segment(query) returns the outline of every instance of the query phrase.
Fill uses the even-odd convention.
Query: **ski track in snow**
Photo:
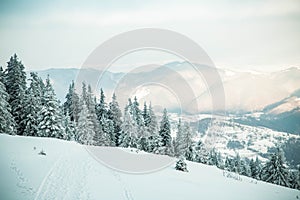
[[[62,200],[75,199],[85,200],[94,199],[90,196],[92,196],[89,186],[89,178],[94,175],[101,175],[102,171],[100,170],[108,170],[109,174],[111,174],[111,178],[116,180],[115,182],[124,190],[122,195],[124,200],[134,200],[131,190],[128,187],[126,183],[122,180],[121,175],[117,171],[106,166],[103,168],[100,167],[98,168],[90,162],[97,162],[101,165],[93,155],[85,148],[84,149],[88,152],[85,160],[76,160],[76,154],[72,153],[65,153],[58,158],[48,172],[45,177],[42,181],[36,193],[35,200]],[[94,173],[90,174],[92,170]]]
[[[35,200],[42,200],[55,199],[59,200],[64,199],[87,199],[85,200],[91,199],[90,197],[89,190],[86,186],[87,179],[88,173],[90,169],[88,160],[85,162],[78,162],[74,163],[74,162],[70,156],[66,155],[60,157],[55,163],[47,175],[42,182],[37,194]]]

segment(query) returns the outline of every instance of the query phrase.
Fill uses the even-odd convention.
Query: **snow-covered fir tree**
[[[150,122],[150,118],[149,111],[147,105],[146,101],[145,103],[144,101],[144,105],[142,113],[143,118],[144,122],[144,124],[147,128]]]
[[[202,141],[200,139],[195,146],[194,148],[195,150],[194,161],[197,162],[201,163],[206,164],[208,163],[209,153],[209,152]]]
[[[102,126],[101,121],[102,118],[107,118],[107,105],[105,101],[105,97],[106,98],[104,94],[102,87],[100,90],[100,99],[98,104],[96,104],[96,112],[97,118],[101,126]]]
[[[3,70],[1,66],[0,68],[0,133],[4,133],[14,135],[16,132],[15,127],[16,127],[14,119],[10,112],[11,112],[11,108],[9,103],[8,102],[9,96],[6,90],[4,83],[3,84],[4,79]]]
[[[52,86],[50,82],[49,75],[46,80],[45,89],[44,94],[42,98],[42,105],[41,109],[38,113],[38,131],[37,135],[43,137],[51,137],[62,138],[64,131],[62,124],[62,122],[59,104]]]
[[[133,103],[132,103],[130,108],[131,108],[132,117],[135,121],[137,126],[137,131],[138,137],[137,135],[138,141],[139,142],[141,142],[149,136],[149,134],[145,126],[145,125],[141,109],[139,108],[139,104],[137,98],[138,97],[135,97]],[[144,145],[138,144],[138,146],[142,146]]]
[[[64,123],[63,125],[66,138],[63,138],[67,140],[73,141],[77,140],[77,130],[75,122],[70,119],[70,117],[69,113],[66,113],[66,115],[64,115]]]
[[[250,177],[251,175],[251,170],[249,165],[247,161],[247,159],[243,159],[242,161],[241,159],[241,170],[240,174],[246,176]]]
[[[173,155],[172,139],[171,134],[171,129],[169,120],[167,111],[168,110],[164,109],[162,119],[160,124],[159,137],[160,135],[159,142],[159,146],[155,151],[156,153],[169,155]]]
[[[78,121],[80,109],[79,102],[79,97],[77,93],[76,93],[74,81],[73,80],[69,87],[69,90],[65,98],[66,98],[66,100],[63,106],[64,106],[64,113],[65,115],[68,113],[70,117],[70,120],[75,122],[77,123]]]
[[[150,102],[148,110],[148,114],[147,125],[150,135],[154,135],[154,136],[158,134],[158,125],[157,118],[153,110],[151,102]]]
[[[138,146],[137,142],[138,138],[137,139],[138,133],[136,122],[132,117],[132,116],[129,111],[129,109],[125,109],[123,123],[121,127],[122,130],[119,139],[119,143],[121,147],[132,147],[136,148]]]
[[[122,120],[122,113],[119,106],[115,93],[114,93],[112,97],[112,101],[109,103],[108,118],[113,124],[113,133],[115,141],[114,142],[116,146],[119,146],[119,140],[121,132]]]
[[[5,76],[4,71],[2,66],[0,66],[0,81],[4,86],[5,87]],[[7,88],[5,88],[5,89],[6,89]]]
[[[92,123],[90,128],[94,131],[93,136],[92,135],[93,142],[87,143],[84,144],[92,144],[100,146],[106,146],[110,144],[107,131],[109,129],[105,128],[110,126],[108,122],[107,123],[107,118],[100,118],[100,123],[97,118],[96,111],[96,104],[95,99],[92,92],[91,86],[86,87],[86,83],[84,81],[82,84],[81,105],[82,103],[81,108],[84,104],[85,105],[87,109],[88,114],[87,112],[88,123]]]
[[[186,162],[185,162],[183,157],[181,157],[176,163],[175,169],[180,171],[187,172],[188,172],[187,167],[187,166]]]
[[[241,173],[242,169],[241,161],[241,157],[240,157],[239,153],[237,153],[233,160],[233,164],[234,163],[232,171],[239,174]]]
[[[114,130],[114,126],[113,121],[107,118],[103,117],[100,122],[101,126],[101,130],[104,132],[107,139],[108,145],[111,146],[116,146],[116,139]]]
[[[259,162],[258,158],[257,156],[255,162],[252,157],[252,159],[251,159],[249,163],[250,171],[250,177],[257,179],[259,179],[259,178],[261,167],[260,160]]]
[[[139,128],[143,127],[145,125],[144,120],[142,115],[142,111],[140,110],[139,105],[137,98],[138,97],[135,97],[131,107],[132,111],[132,114],[133,118],[136,122]]]
[[[5,81],[6,91],[9,95],[9,97],[8,101],[11,107],[11,113],[14,118],[17,128],[17,133],[18,135],[22,135],[25,127],[21,126],[21,120],[22,122],[24,100],[25,96],[26,84],[26,76],[25,69],[22,63],[18,59],[17,55],[15,53],[10,59],[8,63],[7,68],[5,72]]]
[[[179,157],[179,156],[183,155],[182,148],[182,142],[183,132],[182,121],[180,117],[177,124],[176,135],[174,147],[174,152],[175,156]]]
[[[24,132],[23,135],[30,136],[38,136],[38,127],[39,121],[37,120],[39,116],[38,115],[39,112],[42,108],[42,99],[44,95],[44,92],[45,86],[42,79],[35,73],[31,72],[30,75],[30,84],[25,93],[24,107],[22,121],[20,122],[24,128]]]
[[[276,148],[276,149],[275,153],[272,154],[270,159],[264,166],[261,171],[261,176],[260,174],[261,180],[279,185],[285,186],[288,187],[289,185],[288,179],[288,175],[289,175],[287,167],[285,165],[285,159],[283,151],[279,148]]]
[[[188,123],[186,121],[182,126],[181,120],[180,118],[177,127],[177,134],[175,144],[175,148],[177,156],[185,156],[186,159],[192,161],[194,158],[194,152],[193,145],[194,143],[192,139],[192,132]]]
[[[81,110],[79,114],[78,124],[77,139],[81,144],[90,145],[94,144],[94,138],[96,133],[95,133],[93,121],[91,120],[90,113],[87,106],[85,101],[82,98],[81,103]]]

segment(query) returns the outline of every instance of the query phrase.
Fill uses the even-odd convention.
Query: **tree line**
[[[193,139],[193,133],[189,124],[179,119],[176,129],[176,138],[171,138],[171,126],[167,110],[164,109],[163,114],[159,122],[151,104],[145,102],[142,110],[136,97],[132,100],[130,97],[122,113],[115,94],[113,94],[111,102],[107,103],[104,91],[100,89],[100,96],[99,100],[93,95],[91,86],[83,82],[81,94],[76,91],[74,82],[71,83],[64,104],[58,101],[49,76],[47,77],[45,81],[40,78],[37,73],[31,72],[28,81],[27,80],[24,66],[15,53],[10,59],[5,70],[0,66],[0,133],[4,133],[14,135],[45,137],[52,137],[67,140],[73,140],[85,145],[131,147],[136,148],[147,152],[179,157],[191,161],[210,165],[214,165],[221,169],[276,184],[297,189],[300,189],[300,168],[296,170],[288,168],[285,162],[284,155],[280,148],[275,152],[264,165],[256,157],[256,160],[241,159],[238,154],[233,158],[222,158],[221,154],[215,149],[208,149],[200,139],[197,143]]]

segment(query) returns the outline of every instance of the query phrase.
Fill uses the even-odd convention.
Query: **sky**
[[[281,1],[277,0],[257,0],[235,1],[231,0],[215,1],[187,0],[181,1],[177,0],[129,1],[113,0],[107,1],[99,0],[86,1],[56,0],[49,1],[39,0],[1,0],[0,5],[0,65],[4,66],[12,54],[17,53],[28,70],[36,70],[54,68],[80,67],[91,52],[103,42],[120,33],[140,28],[159,28],[168,29],[183,34],[198,43],[207,53],[217,67],[242,70],[272,71],[300,65],[300,1],[296,0]],[[176,56],[158,52],[147,52],[138,53],[119,60],[116,64],[121,67],[126,66],[154,63],[161,63],[176,60]]]

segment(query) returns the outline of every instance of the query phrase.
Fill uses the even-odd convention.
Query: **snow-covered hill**
[[[1,162],[0,169],[0,195],[1,199],[37,199],[106,199],[131,199],[151,199],[175,199],[193,199],[197,200],[202,199],[229,199],[272,200],[278,199],[282,200],[293,199],[297,199],[300,195],[299,191],[274,185],[244,177],[239,180],[226,177],[222,171],[212,166],[208,166],[196,163],[187,162],[188,173],[176,171],[173,164],[161,170],[152,173],[142,174],[132,174],[119,172],[107,167],[94,159],[84,146],[73,142],[64,141],[56,139],[13,136],[0,134],[0,144],[1,148],[0,155]],[[120,159],[117,151],[109,155],[114,159]],[[40,150],[44,150],[47,155],[39,155]],[[158,155],[150,155],[155,159],[161,157]],[[100,152],[101,149],[109,147],[98,147]]]

